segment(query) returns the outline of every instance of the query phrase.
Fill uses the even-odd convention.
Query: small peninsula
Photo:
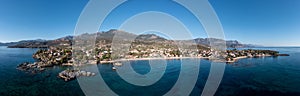
[[[271,56],[275,57],[280,56],[290,56],[287,54],[281,54],[277,51],[269,50],[263,50],[247,49],[239,50],[235,49],[223,51],[214,50],[208,45],[210,40],[219,40],[217,39],[208,39],[208,42],[204,43],[200,40],[195,43],[194,40],[174,40],[168,40],[162,37],[158,36],[154,34],[149,34],[137,35],[129,33],[123,31],[113,30],[109,30],[111,31],[92,34],[84,34],[77,37],[82,37],[97,36],[95,44],[95,47],[90,48],[89,46],[72,46],[72,41],[73,37],[62,38],[55,40],[48,41],[42,44],[52,44],[50,45],[42,45],[48,47],[40,49],[32,56],[37,61],[32,63],[26,62],[21,64],[17,66],[17,69],[34,73],[43,72],[47,67],[60,66],[69,66],[68,70],[65,70],[58,74],[58,76],[66,81],[72,80],[77,77],[86,76],[88,77],[96,75],[95,73],[85,70],[77,69],[76,66],[84,66],[87,64],[110,64],[119,63],[123,60],[138,60],[161,59],[171,59],[194,58],[203,58],[211,60],[212,62],[216,62],[235,63],[238,59],[247,58],[255,58]],[[135,39],[131,41],[126,38],[119,38],[118,42],[114,42],[113,38],[116,33],[122,37],[135,37]],[[229,43],[232,45],[226,45],[233,47],[233,46],[238,47],[249,46],[238,43],[234,41],[235,43]],[[116,43],[120,45],[115,49],[111,48],[114,47],[113,43]],[[28,43],[24,44],[19,44],[13,46],[33,45]],[[81,49],[73,52],[75,47]],[[35,48],[40,48],[37,43],[33,46],[38,46]],[[233,42],[233,41],[225,41],[228,42]],[[74,42],[80,42],[75,40]],[[202,42],[201,44],[198,42]],[[182,46],[184,47],[177,47]]]

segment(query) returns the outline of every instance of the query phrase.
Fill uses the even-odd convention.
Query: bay
[[[226,64],[226,67],[222,81],[215,95],[218,96],[267,96],[293,95],[295,96],[300,95],[300,90],[297,89],[300,84],[300,48],[296,47],[273,47],[271,48],[255,48],[258,49],[266,49],[279,51],[282,53],[290,54],[290,56],[282,57],[275,57],[253,58],[241,59],[232,64]],[[65,82],[57,77],[57,74],[67,67],[58,67],[48,68],[45,72],[33,74],[20,71],[16,69],[17,65],[23,62],[35,62],[31,55],[39,49],[21,48],[7,48],[4,46],[0,46],[0,96],[13,95],[25,95],[32,96],[45,95],[49,96],[58,95],[66,95],[79,96],[84,95],[77,81],[75,80],[69,82]],[[147,86],[137,86],[129,83],[122,79],[117,73],[117,72],[111,69],[112,65],[110,64],[99,64],[98,68],[104,80],[111,90],[120,95],[127,96],[146,96],[144,95],[153,96],[162,95],[169,91],[177,81],[180,72],[181,64],[181,60],[167,60],[167,67],[165,72],[161,79],[153,85]],[[191,93],[192,96],[199,96],[201,93],[208,77],[211,65],[211,62],[207,60],[202,60],[198,63],[200,64],[200,70],[196,85]],[[140,74],[146,74],[152,70],[149,65],[149,62],[144,60],[137,61],[130,61],[131,65],[136,72]]]

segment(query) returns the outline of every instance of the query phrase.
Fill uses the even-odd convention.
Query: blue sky
[[[226,39],[231,39],[238,40],[244,43],[273,46],[300,46],[300,39],[298,39],[300,35],[300,11],[299,13],[300,5],[300,0],[209,0],[209,1],[215,10],[223,26]],[[78,18],[85,5],[87,4],[88,0],[0,0],[0,42],[6,42],[30,39],[54,39],[68,35],[72,35]],[[120,25],[129,18],[141,12],[150,11],[157,11],[169,14],[175,17],[183,23],[192,33],[193,37],[207,37],[201,25],[193,15],[188,10],[174,2],[170,2],[169,0],[130,0],[115,9],[107,18],[101,27],[100,31],[105,31],[114,28],[119,28]],[[160,18],[151,18],[155,20]]]

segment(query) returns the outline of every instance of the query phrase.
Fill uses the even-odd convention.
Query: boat
[[[116,67],[112,67],[113,71],[114,70],[118,69]]]

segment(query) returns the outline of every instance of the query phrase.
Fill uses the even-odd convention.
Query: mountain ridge
[[[145,41],[152,41],[156,42],[167,41],[173,41],[162,37],[155,34],[141,34],[139,35],[127,32],[114,29],[111,29],[113,30],[98,32],[90,34],[86,33],[77,36],[80,36],[80,38],[88,38],[91,36],[96,36],[96,40],[97,42],[102,41],[112,42],[112,39],[116,36],[120,38],[122,39],[120,40],[126,40],[130,38],[134,38],[134,36],[136,40]],[[0,46],[7,46],[10,48],[47,48],[51,46],[71,46],[74,38],[74,36],[68,36],[63,37],[53,40],[46,40],[42,39],[30,40],[24,40],[16,42],[2,43],[0,41]],[[208,46],[210,45],[210,42],[217,42],[224,41],[224,40],[213,38],[194,38],[196,39],[184,40],[174,40],[177,41],[182,41],[182,42],[194,40],[196,44]],[[226,46],[229,48],[235,48],[252,47],[256,47],[250,44],[243,44],[237,40],[225,40],[226,42]]]

